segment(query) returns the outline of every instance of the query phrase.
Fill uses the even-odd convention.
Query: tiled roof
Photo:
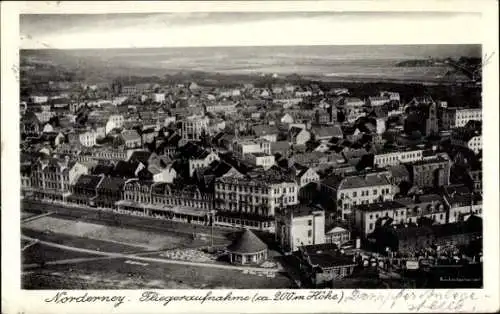
[[[316,265],[322,268],[327,268],[339,266],[346,266],[355,265],[355,263],[352,258],[345,256],[340,255],[322,254],[314,254],[316,255],[311,255],[309,256],[311,264]]]
[[[100,184],[99,185],[98,190],[106,190],[117,191],[121,191],[125,183],[125,180],[121,178],[111,177],[104,177]]]
[[[374,175],[350,176],[345,177],[340,184],[339,189],[351,189],[356,188],[376,186],[385,185],[389,185],[390,183],[385,175],[379,174]]]
[[[228,251],[236,253],[242,253],[246,254],[257,253],[262,251],[267,250],[267,245],[261,240],[251,231],[247,228],[240,236],[239,238],[235,240],[232,244],[227,247]]]
[[[391,173],[392,176],[395,177],[409,177],[409,173],[407,167],[404,165],[393,165],[395,166],[391,166],[388,168]]]
[[[274,126],[266,125],[262,124],[260,125],[256,125],[252,127],[253,130],[257,136],[260,136],[272,134],[276,134],[278,133],[278,129]]]
[[[141,138],[136,130],[125,130],[121,133],[122,135],[122,136],[125,141],[132,140],[140,140],[140,138]]]
[[[323,254],[336,254],[338,250],[338,248],[336,244],[330,243],[322,243],[324,244],[319,244],[305,245],[300,247],[300,250],[306,254],[310,256],[312,255]]]
[[[341,126],[332,126],[330,127],[313,127],[312,126],[311,131],[317,138],[334,137],[343,137],[343,133],[341,128],[339,127]]]
[[[405,207],[405,205],[395,201],[389,201],[387,202],[386,202],[356,205],[356,209],[357,210],[365,212],[371,212],[387,210],[396,209]]]
[[[314,211],[318,211],[322,209],[303,204],[298,204],[300,205],[295,205],[287,207],[287,211],[288,210],[292,211],[293,217],[300,217],[312,215]]]
[[[481,133],[478,131],[473,130],[468,128],[460,128],[453,131],[452,136],[453,139],[462,141],[467,142],[472,139],[472,138],[477,136],[481,136]]]
[[[90,175],[81,175],[78,179],[75,184],[75,188],[90,189],[96,189],[98,185],[101,181],[103,178],[102,176]]]
[[[151,157],[152,153],[148,151],[133,151],[128,160],[133,162],[136,161],[143,163],[145,165],[147,164],[150,157]]]

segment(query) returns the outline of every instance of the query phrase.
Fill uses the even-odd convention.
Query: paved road
[[[105,256],[115,258],[123,258],[142,261],[160,263],[169,264],[173,264],[202,267],[213,268],[236,270],[240,270],[255,271],[273,273],[280,271],[280,269],[271,269],[251,267],[230,266],[228,265],[215,264],[192,262],[186,261],[172,260],[157,258],[140,256],[137,254],[133,255],[129,254],[106,252],[94,250],[80,248],[68,246],[51,242],[44,241],[40,240],[39,243],[49,246],[61,249],[77,252],[84,253],[93,254],[101,256]],[[22,234],[21,238],[27,240],[34,240],[36,239],[23,235]]]

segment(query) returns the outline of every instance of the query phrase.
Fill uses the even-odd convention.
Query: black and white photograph
[[[476,41],[399,43],[349,43],[343,32],[355,26],[366,32],[382,16],[395,24],[420,13],[348,12],[245,12],[33,13],[19,14],[18,110],[14,105],[19,124],[19,188],[13,186],[10,193],[19,193],[20,219],[20,240],[20,288],[26,291],[116,290],[271,289],[403,289],[483,289],[488,272],[483,265],[484,220],[498,207],[483,208],[483,154],[499,147],[482,139],[485,114],[483,69],[497,56],[483,47],[480,36]],[[429,32],[433,26],[445,27],[455,13],[428,12],[422,31]],[[309,37],[297,44],[283,38]],[[196,45],[188,44],[197,35]]]

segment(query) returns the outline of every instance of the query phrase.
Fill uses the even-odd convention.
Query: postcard
[[[494,312],[499,309],[498,288],[498,4],[494,2],[431,1],[205,2],[90,2],[48,1],[40,2],[2,3],[2,146],[2,305],[6,313],[189,313],[457,312]]]

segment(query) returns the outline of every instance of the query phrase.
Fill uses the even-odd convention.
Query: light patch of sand
[[[52,217],[45,217],[29,222],[24,225],[27,228],[39,231],[49,231],[57,233],[89,238],[94,239],[138,246],[151,250],[167,249],[180,246],[186,239],[181,237],[138,230],[124,228],[112,226],[108,226],[85,222],[68,220]]]

